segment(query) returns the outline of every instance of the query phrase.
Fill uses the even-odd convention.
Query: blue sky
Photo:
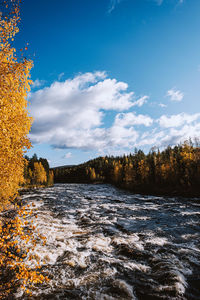
[[[36,152],[39,156],[46,157],[50,162],[51,166],[79,163],[100,155],[130,153],[136,147],[148,151],[152,146],[163,147],[176,144],[190,137],[199,137],[200,131],[200,38],[199,34],[200,22],[200,0],[194,0],[56,0],[26,0],[22,3],[20,32],[16,39],[16,47],[20,48],[28,42],[29,44],[27,55],[34,61],[34,67],[31,73],[34,82],[29,98],[30,103],[29,108],[30,114],[35,118],[30,135],[33,147],[27,154],[31,155]]]

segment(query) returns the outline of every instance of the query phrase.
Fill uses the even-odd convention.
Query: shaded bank
[[[193,197],[198,197],[200,194],[200,149],[198,145],[194,146],[191,142],[180,145],[173,148],[169,147],[162,151],[152,151],[145,155],[143,151],[139,150],[127,156],[115,157],[112,156],[100,157],[77,166],[68,166],[56,168],[53,169],[54,175],[54,181],[57,183],[109,183],[121,188],[129,190],[135,193],[145,194],[166,195],[177,195]]]

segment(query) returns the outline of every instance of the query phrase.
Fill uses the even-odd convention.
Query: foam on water
[[[39,232],[48,239],[44,247],[38,239],[35,251],[30,250],[30,255],[35,254],[42,265],[42,270],[51,277],[47,286],[36,286],[33,290],[33,299],[82,299],[101,300],[164,299],[183,300],[200,298],[200,294],[196,287],[198,279],[200,255],[199,246],[199,205],[191,202],[187,201],[187,211],[185,200],[173,198],[133,195],[114,188],[109,185],[95,185],[63,184],[47,189],[30,191],[23,196],[24,201],[33,204],[33,213],[29,220],[33,220]],[[18,291],[16,298],[25,299],[22,291]],[[29,261],[30,266],[34,266],[37,262],[33,259]]]
[[[146,240],[146,242],[152,244],[162,246],[168,243],[168,240],[167,239],[163,237],[164,238],[157,237],[153,237],[151,238]]]

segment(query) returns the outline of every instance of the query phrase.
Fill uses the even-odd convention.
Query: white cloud
[[[184,96],[184,92],[183,94],[181,91],[174,88],[167,91],[167,96],[169,96],[171,101],[175,101],[179,102],[182,101],[182,100]]]
[[[33,85],[32,83],[31,88],[37,88],[43,86],[45,84],[45,80],[41,80],[37,79],[34,81],[33,80]]]
[[[139,136],[138,132],[132,127],[126,128],[128,127],[123,127],[115,125],[109,129],[109,134],[108,145],[107,143],[108,148],[115,149],[119,148],[123,149],[130,148],[134,147],[134,145],[136,141]]]
[[[140,137],[136,144],[137,147],[141,147],[148,146],[150,149],[150,146],[165,147],[169,145],[175,145],[186,140],[190,138],[194,139],[200,137],[200,113],[192,114],[181,113],[176,115],[168,116],[163,115],[154,123],[160,125],[153,128],[152,127],[149,131],[145,131]]]
[[[62,82],[55,81],[50,87],[46,87],[42,89],[30,94],[30,111],[35,120],[33,124],[30,136],[33,143],[49,143],[55,147],[60,148],[66,148],[93,149],[97,150],[110,147],[111,148],[126,146],[131,146],[136,139],[138,135],[133,127],[128,128],[122,124],[114,124],[109,128],[104,128],[104,118],[109,111],[119,112],[123,112],[135,106],[142,106],[146,101],[147,95],[137,100],[132,92],[127,92],[128,85],[115,79],[108,78],[106,72],[95,72],[91,73],[80,74],[73,78]],[[138,117],[133,115],[131,122],[137,124],[146,124],[152,121],[146,116],[139,115]]]
[[[49,87],[45,87],[29,94],[31,116],[35,117],[30,136],[33,143],[47,143],[58,149],[76,149],[96,151],[96,153],[127,153],[132,151],[136,147],[149,147],[156,146],[161,147],[169,144],[173,145],[189,138],[200,137],[200,113],[196,113],[192,114],[182,113],[174,115],[163,115],[156,119],[151,118],[149,115],[136,113],[133,109],[139,110],[141,105],[144,105],[148,98],[148,95],[137,99],[132,91],[128,91],[128,85],[115,79],[109,78],[105,72],[94,72],[92,73],[79,74],[73,78],[62,82],[56,81]],[[67,152],[65,158],[71,158],[71,152]]]
[[[163,146],[171,145],[175,145],[179,143],[189,139],[190,138],[194,139],[195,138],[199,138],[200,134],[200,123],[195,123],[197,124],[187,124],[183,126],[179,129],[175,128],[171,128],[170,130],[161,141]]]
[[[158,105],[163,108],[166,108],[168,106],[166,104],[160,103]]]
[[[72,157],[72,154],[73,153],[69,152],[65,154],[64,157],[65,158],[67,159]]]
[[[180,113],[182,114],[173,115],[169,116],[169,117],[165,115],[161,116],[158,120],[160,126],[166,128],[175,127],[179,127],[184,125],[185,124],[190,124],[194,122],[195,121],[200,118],[200,113],[198,113],[191,115],[184,113]]]
[[[148,116],[144,115],[137,115],[134,113],[131,112],[127,113],[121,113],[116,115],[114,124],[121,127],[129,127],[135,125],[141,125],[148,126],[152,125],[153,121],[153,119]]]
[[[141,135],[140,139],[138,140],[136,145],[134,146],[139,147],[148,146],[149,149],[150,147],[151,146],[158,146],[156,147],[162,146],[162,140],[165,136],[165,132],[158,129],[153,129],[149,131],[148,131]]]
[[[132,106],[136,106],[140,107],[146,103],[148,101],[146,100],[150,98],[148,96],[144,96],[140,98],[132,104],[134,105]]]

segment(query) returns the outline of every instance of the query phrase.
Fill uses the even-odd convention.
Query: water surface
[[[37,214],[38,218],[33,220],[41,233],[47,237],[47,244],[43,247],[39,241],[34,252],[42,262],[42,270],[49,274],[50,281],[48,285],[41,287],[36,287],[33,291],[34,297],[31,299],[57,299],[120,300],[143,299],[153,300],[160,299],[200,299],[200,267],[200,244],[199,225],[200,215],[198,199],[192,201],[189,199],[134,195],[128,192],[120,190],[108,185],[58,184],[51,188],[30,191],[23,195],[23,199],[35,205],[32,218]],[[17,298],[21,298],[19,293]]]

